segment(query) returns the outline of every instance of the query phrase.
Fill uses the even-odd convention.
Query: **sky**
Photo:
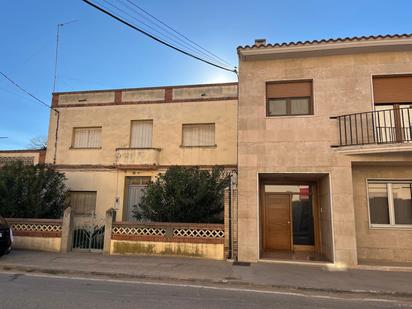
[[[236,75],[213,67],[183,55],[152,40],[94,9],[80,0],[0,0],[0,70],[43,101],[50,103],[53,86],[57,23],[73,22],[61,28],[57,71],[56,92],[81,90],[142,87],[236,81]],[[266,38],[270,43],[366,35],[412,33],[412,0],[406,0],[334,0],[257,0],[253,1],[233,0],[133,0],[138,5],[200,45],[233,65],[237,65],[236,46],[252,44],[256,38]],[[32,138],[47,136],[50,110],[36,102],[0,76],[0,138],[0,149],[23,149],[28,147]],[[109,6],[103,1],[110,1],[118,6],[126,0],[95,0],[95,2]],[[135,12],[127,11],[138,18]]]

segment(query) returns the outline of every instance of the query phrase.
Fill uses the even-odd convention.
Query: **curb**
[[[246,287],[265,288],[270,288],[288,290],[307,292],[316,292],[340,294],[352,294],[362,296],[386,296],[393,297],[412,298],[412,293],[392,291],[372,290],[358,290],[326,288],[317,288],[285,285],[257,284],[241,280],[234,280],[230,279],[226,280],[217,280],[194,278],[181,278],[169,276],[134,275],[122,273],[115,273],[95,271],[72,270],[68,270],[45,268],[33,266],[26,266],[20,265],[6,264],[4,265],[0,265],[0,270],[7,271],[17,271],[25,273],[37,273],[53,275],[71,275],[84,276],[87,280],[87,276],[109,277],[112,279],[139,279],[159,281],[169,280],[184,283],[190,282],[191,283],[216,284],[228,285],[229,284]]]

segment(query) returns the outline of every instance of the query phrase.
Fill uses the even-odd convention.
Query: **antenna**
[[[55,92],[57,75],[58,57],[59,45],[60,27],[73,23],[78,22],[78,20],[74,20],[63,23],[61,23],[57,24],[56,42],[55,61],[54,75],[53,88],[53,92]]]

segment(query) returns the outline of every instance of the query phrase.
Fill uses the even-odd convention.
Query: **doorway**
[[[150,181],[152,177],[138,176],[131,177],[126,177],[125,188],[125,197],[126,195],[125,203],[125,209],[123,217],[123,221],[135,221],[137,220],[134,215],[134,211],[138,208],[145,189]]]
[[[320,240],[319,212],[317,202],[317,182],[311,182],[279,183],[266,181],[261,183],[261,204],[260,208],[261,224],[261,257],[274,259],[315,260],[324,260],[321,255]]]

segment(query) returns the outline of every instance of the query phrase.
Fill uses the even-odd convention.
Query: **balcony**
[[[120,167],[147,166],[147,167],[159,165],[159,154],[162,149],[156,148],[116,148],[116,158],[117,166]]]
[[[332,147],[360,146],[371,145],[388,145],[386,146],[397,144],[398,146],[406,144],[406,146],[412,146],[412,107],[406,108],[397,108],[344,115],[330,118],[337,119],[339,131],[339,144]]]

